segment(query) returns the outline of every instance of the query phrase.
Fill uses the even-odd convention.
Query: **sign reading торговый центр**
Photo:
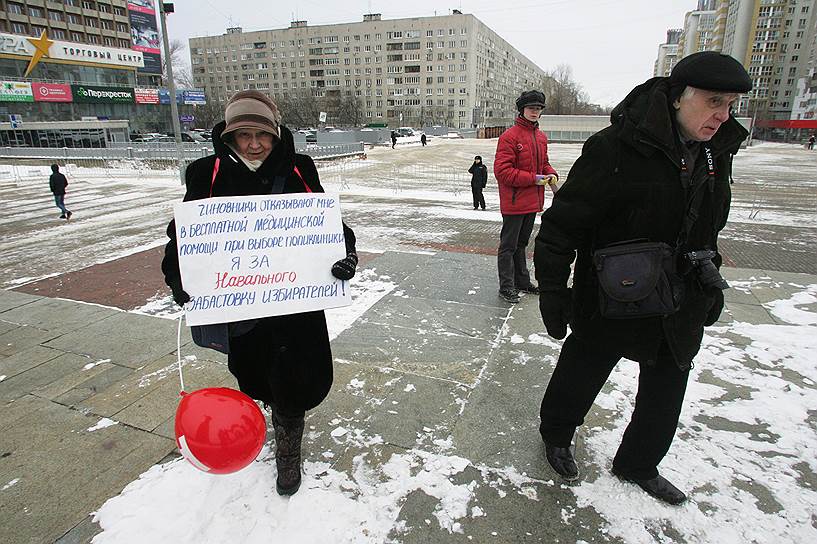
[[[179,203],[174,209],[180,270],[184,289],[192,299],[185,305],[187,325],[220,323],[325,309],[351,304],[348,282],[336,279],[331,273],[332,264],[346,255],[341,219],[339,195],[332,193],[297,193],[293,194],[211,198]]]

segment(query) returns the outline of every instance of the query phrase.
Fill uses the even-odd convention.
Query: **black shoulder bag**
[[[643,239],[619,242],[594,251],[592,259],[599,283],[598,298],[599,313],[602,317],[612,319],[626,319],[669,316],[678,311],[683,294],[683,282],[677,270],[676,255],[683,244],[698,216],[698,211],[703,198],[703,190],[693,191],[675,248],[663,242],[651,242]],[[714,188],[715,172],[711,149],[704,145],[710,191]],[[681,156],[682,175],[687,172],[686,160]]]

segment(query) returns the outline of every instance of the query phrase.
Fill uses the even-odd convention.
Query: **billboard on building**
[[[206,105],[205,93],[203,90],[183,90],[183,103],[187,105]]]
[[[127,4],[132,40],[132,49],[141,52],[144,57],[144,67],[139,69],[139,72],[161,74],[162,70],[160,37],[157,26],[156,12],[154,0],[128,0]]]
[[[121,103],[132,104],[135,102],[134,89],[127,87],[108,87],[85,85],[71,85],[71,89],[75,103]]]
[[[36,83],[31,83],[35,102],[73,102],[73,97],[70,85],[66,84]]]
[[[34,100],[31,84],[27,82],[7,81],[0,81],[0,102],[33,102]]]
[[[153,88],[134,88],[135,98],[136,104],[160,104],[159,89]]]

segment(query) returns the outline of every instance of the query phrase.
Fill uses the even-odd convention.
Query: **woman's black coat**
[[[685,293],[678,312],[668,317],[619,320],[601,318],[598,308],[598,280],[591,261],[591,250],[617,242],[640,239],[666,243],[675,247],[689,200],[694,191],[705,191],[697,219],[682,250],[717,249],[717,233],[726,225],[731,195],[730,188],[731,158],[747,135],[746,131],[733,117],[723,124],[709,143],[714,157],[715,175],[714,184],[709,184],[704,155],[699,153],[691,174],[691,184],[685,187],[681,180],[681,145],[674,127],[674,113],[669,102],[667,78],[654,78],[635,88],[613,111],[611,126],[595,134],[586,142],[565,183],[559,190],[551,207],[544,212],[535,245],[536,275],[541,291],[558,291],[566,288],[571,264],[575,258],[570,325],[574,334],[598,345],[606,345],[632,360],[648,363],[655,360],[662,340],[666,341],[678,365],[687,369],[700,347],[704,325],[713,323],[722,308],[722,293],[702,289],[694,273],[684,276]],[[719,268],[721,255],[712,260]]]
[[[324,311],[307,312],[259,319],[250,331],[230,339],[229,369],[236,376],[241,390],[254,398],[275,406],[285,414],[297,415],[318,405],[327,395],[332,383],[332,359]],[[258,170],[254,173],[243,163],[236,153],[222,142],[220,136],[226,124],[222,121],[213,128],[213,142],[215,154],[197,160],[188,166],[185,176],[187,190],[183,201],[202,199],[211,196],[211,183],[216,157],[220,158],[219,170],[212,186],[212,196],[238,196],[270,194],[273,180],[280,175],[286,179],[283,193],[305,192],[303,182],[294,171],[295,165],[312,192],[324,192],[313,160],[308,156],[295,153],[291,132],[286,127],[280,126],[281,138]],[[166,247],[162,267],[167,285],[181,282],[178,260],[175,225],[172,220],[166,231],[170,240]],[[353,231],[343,223],[347,253],[355,251],[355,237]]]

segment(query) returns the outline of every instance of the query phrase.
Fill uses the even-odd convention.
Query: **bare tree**
[[[162,60],[162,81],[163,85],[168,85],[167,74],[167,65],[168,61],[172,63],[174,82],[178,88],[193,88],[193,78],[185,56],[186,47],[183,41],[176,39],[169,42],[169,54],[164,56]]]
[[[592,114],[597,115],[609,113],[609,108],[603,108],[598,105],[589,103],[587,94],[583,90],[580,84],[573,79],[572,69],[569,65],[561,64],[547,74],[543,83],[543,90],[546,97],[546,105],[544,113],[554,115],[583,115]]]
[[[323,102],[319,101],[319,97],[314,96],[312,90],[305,88],[300,88],[278,96],[274,99],[282,114],[284,124],[292,128],[303,127],[310,127],[314,126],[318,123],[319,115],[322,110]]]
[[[199,105],[193,106],[193,112],[195,119],[195,124],[197,128],[211,129],[215,124],[224,119],[224,114],[225,104],[220,101],[214,96],[208,96],[204,105]]]
[[[358,97],[347,95],[340,100],[337,106],[337,116],[340,124],[344,126],[351,126],[356,127],[362,124],[363,116],[363,107],[362,100]]]

